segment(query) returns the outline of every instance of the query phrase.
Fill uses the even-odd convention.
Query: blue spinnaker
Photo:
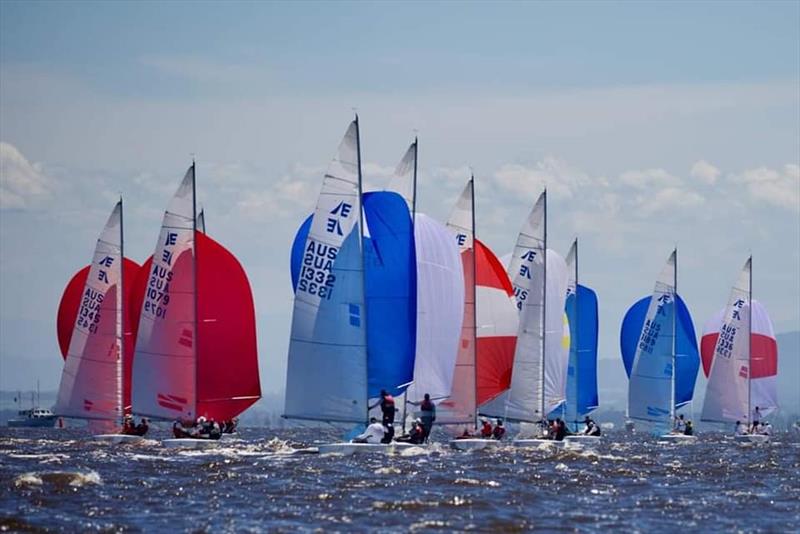
[[[577,288],[577,295],[573,293],[567,297],[565,309],[569,322],[571,342],[567,381],[567,396],[565,418],[566,422],[577,423],[598,406],[597,362],[598,344],[598,302],[596,293],[592,289],[579,284]]]
[[[697,340],[690,312],[682,298],[678,295],[678,322],[676,328],[676,364],[675,387],[675,407],[678,408],[692,400],[695,383],[700,363]],[[630,377],[637,346],[650,302],[651,296],[647,296],[639,300],[629,309],[624,317],[620,334],[620,346],[623,361],[627,375]]]
[[[414,362],[416,347],[416,262],[412,221],[406,202],[396,192],[367,192],[363,196],[364,213],[366,218],[364,246],[365,289],[367,314],[368,390],[368,398],[377,398],[383,388],[393,395],[399,395],[413,379]],[[295,289],[303,259],[303,246],[312,221],[310,216],[299,229],[292,246],[291,259],[291,279]]]

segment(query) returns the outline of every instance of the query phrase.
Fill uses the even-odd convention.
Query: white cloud
[[[637,212],[640,216],[647,217],[661,213],[670,213],[697,208],[705,203],[705,198],[697,192],[677,187],[667,187],[657,191],[652,194],[639,196],[637,198],[638,209]]]
[[[700,180],[705,184],[712,185],[716,182],[720,174],[720,170],[715,166],[704,160],[699,160],[692,165],[690,172],[691,176]]]
[[[579,187],[588,184],[589,179],[586,173],[570,166],[562,160],[552,157],[547,157],[532,166],[526,166],[518,164],[504,164],[492,176],[494,182],[506,190],[515,194],[521,194],[532,198],[538,196],[539,192],[546,187],[550,193],[558,197],[567,198],[572,197]]]
[[[42,201],[50,198],[52,194],[53,182],[42,171],[41,164],[31,163],[14,145],[4,142],[0,142],[0,209],[30,209]]]
[[[618,178],[621,183],[635,188],[642,189],[648,188],[654,186],[675,186],[681,184],[681,179],[669,173],[665,170],[660,168],[653,168],[642,170],[632,170],[623,172]]]
[[[732,176],[733,182],[746,184],[748,193],[753,197],[761,200],[771,205],[796,211],[800,211],[800,166],[793,164],[785,164],[782,169],[774,169],[763,167],[747,170],[737,175]]]

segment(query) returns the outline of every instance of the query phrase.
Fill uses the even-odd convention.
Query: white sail
[[[167,207],[153,257],[141,310],[133,365],[132,396],[133,412],[157,418],[173,420],[179,418],[192,419],[196,418],[196,325],[195,190],[195,168],[193,164],[187,171],[179,187]]]
[[[753,300],[751,317],[751,259],[748,259],[732,289],[726,308],[713,317],[706,326],[705,331],[719,334],[715,344],[707,388],[701,417],[703,421],[721,422],[750,421],[753,408],[758,405],[761,414],[765,416],[777,407],[774,379],[751,379],[751,370],[755,366],[751,359],[751,344],[759,343],[759,338],[775,339],[771,322],[765,310]]]
[[[475,295],[475,265],[473,223],[474,182],[471,178],[459,197],[447,223],[447,227],[455,234],[455,241],[459,248],[463,268],[464,290],[464,301],[462,326],[460,334],[460,340],[453,377],[451,394],[448,400],[442,404],[442,410],[436,420],[440,423],[474,423],[476,412],[476,340]]]
[[[363,422],[367,416],[367,375],[366,310],[364,304],[364,277],[360,223],[361,209],[361,183],[358,122],[356,118],[350,125],[326,174],[305,245],[303,261],[295,298],[288,361],[285,409],[286,417],[328,421]]]
[[[418,144],[416,139],[409,147],[396,168],[389,184],[388,189],[396,192],[402,196],[406,201],[411,212],[415,207],[415,177],[417,157],[417,148]]]
[[[206,233],[204,211],[205,210],[201,209],[197,216],[197,218],[196,227],[198,231],[204,234]]]
[[[575,239],[572,244],[565,260],[568,269],[567,292],[567,296],[575,294],[577,290],[577,239]]]
[[[464,316],[464,277],[461,256],[452,234],[444,225],[423,214],[417,214],[414,225],[417,268],[417,310],[416,355],[414,369],[414,383],[408,388],[408,400],[418,401],[428,392],[434,400],[450,396]]]
[[[555,251],[548,249],[547,254],[547,270],[545,346],[544,367],[544,413],[548,414],[563,404],[566,400],[566,389],[569,359],[569,326],[565,312],[566,294],[568,283],[568,267],[563,257]]]
[[[673,397],[675,338],[676,251],[673,251],[657,280],[637,346],[629,382],[629,416],[634,419],[649,421],[665,427],[671,423],[670,419],[674,411]]]
[[[509,261],[508,273],[513,285],[518,310],[520,315],[510,389],[481,407],[482,413],[523,421],[538,421],[544,414],[540,413],[544,407],[544,369],[543,365],[544,347],[545,290],[546,202],[546,191],[538,198],[518,235],[514,250]]]
[[[120,422],[123,414],[122,389],[123,356],[122,321],[123,306],[122,200],[116,204],[98,239],[75,321],[59,388],[55,411],[59,415],[70,417]]]

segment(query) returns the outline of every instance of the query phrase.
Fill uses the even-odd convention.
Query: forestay
[[[364,422],[367,415],[367,347],[363,260],[360,225],[361,209],[361,185],[358,123],[356,118],[350,125],[326,174],[304,247],[303,263],[295,295],[288,363],[285,405],[285,416],[295,418],[351,422]]]
[[[92,262],[84,286],[80,306],[73,318],[73,327],[54,412],[64,416],[120,422],[123,415],[123,363],[124,359],[123,332],[123,303],[122,200],[116,204],[97,241]]]

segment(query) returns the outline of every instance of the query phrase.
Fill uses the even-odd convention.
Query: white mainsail
[[[192,419],[196,418],[196,354],[197,348],[195,226],[195,164],[191,165],[166,209],[152,261],[142,305],[133,366],[132,397],[133,412],[157,418],[173,420],[179,418]]]
[[[629,416],[634,419],[647,421],[665,426],[670,425],[674,410],[675,317],[677,250],[671,254],[657,280],[637,346],[629,382]]]
[[[409,147],[396,168],[389,184],[388,189],[396,192],[405,199],[412,214],[414,213],[415,209],[416,172],[417,166],[418,141],[416,139]]]
[[[455,241],[459,248],[463,269],[464,288],[463,317],[458,350],[452,381],[452,390],[445,408],[437,418],[438,423],[465,423],[474,424],[476,415],[476,342],[474,224],[474,178],[471,178],[460,195],[446,225],[455,235]]]
[[[350,125],[325,175],[309,233],[305,244],[303,262],[295,296],[288,362],[285,404],[285,416],[293,418],[348,422],[364,422],[367,416],[367,356],[363,258],[361,234],[361,175],[358,118]]]
[[[752,258],[748,258],[732,290],[726,308],[710,320],[704,332],[718,332],[718,337],[715,345],[701,418],[703,421],[720,422],[750,421],[754,407],[758,405],[761,415],[766,416],[777,408],[776,387],[773,377],[753,379],[753,341],[760,338],[774,339],[771,321],[762,306],[752,299]]]
[[[122,226],[123,208],[121,199],[113,209],[97,242],[76,318],[62,375],[54,412],[62,416],[120,422],[123,415],[123,322],[123,245]]]

